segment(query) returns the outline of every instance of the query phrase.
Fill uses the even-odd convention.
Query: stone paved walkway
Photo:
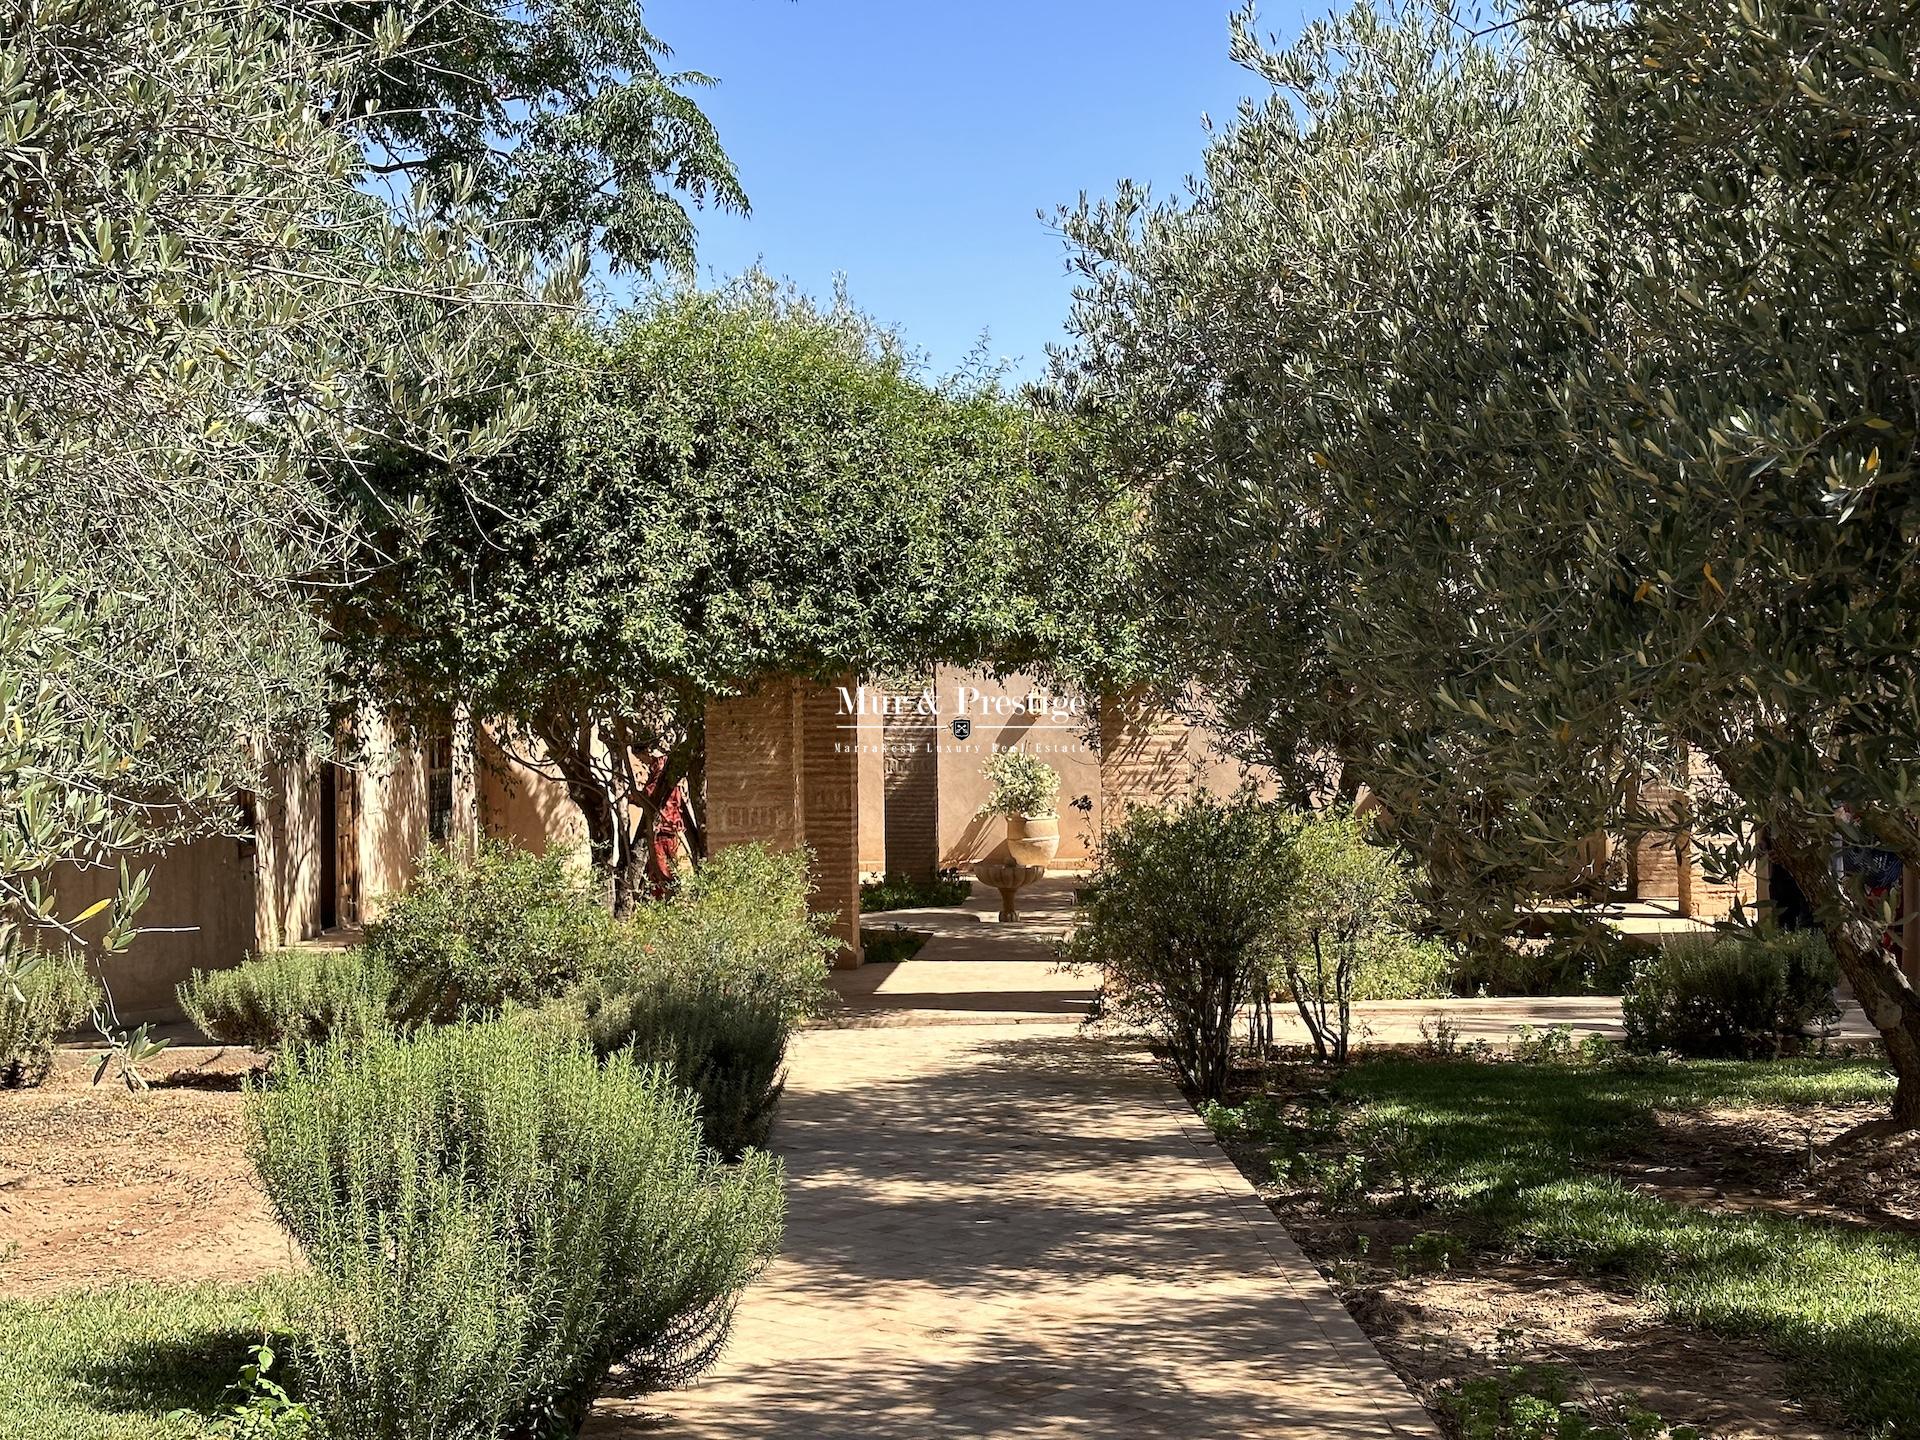
[[[1055,876],[1022,897],[1022,920],[1009,926],[995,923],[992,905],[977,896],[965,908],[904,911],[866,917],[868,926],[896,923],[933,934],[933,940],[915,959],[892,966],[870,965],[833,977],[845,1004],[829,1023],[845,1026],[1055,1022],[1086,1015],[1095,991],[1092,976],[1062,972],[1055,961],[1053,944],[1066,933],[1072,902],[1072,881]],[[1564,1025],[1577,1037],[1592,1032],[1619,1039],[1624,1033],[1619,999],[1601,996],[1545,996],[1363,1002],[1353,1007],[1356,1046],[1419,1044],[1422,1024],[1444,1019],[1461,1042],[1483,1040],[1494,1046],[1508,1044],[1521,1025],[1539,1030]],[[1877,1035],[1857,1005],[1847,1000],[1834,1034],[1843,1041],[1867,1042]],[[1311,1039],[1290,1005],[1276,1010],[1280,1044],[1307,1045]]]
[[[714,1372],[688,1391],[603,1407],[588,1434],[610,1437],[925,1440],[941,1437],[1288,1437],[1335,1440],[1436,1436],[1432,1423],[1178,1097],[1137,1050],[1085,1038],[1053,1008],[1065,988],[1039,975],[1052,916],[1004,929],[956,916],[914,964],[910,1005],[887,1005],[888,977],[858,971],[842,979],[851,1015],[891,1010],[897,1023],[812,1030],[797,1040],[775,1143],[788,1165],[790,1214],[785,1252],[744,1302],[728,1353]],[[1029,1024],[978,1023],[982,1015]]]

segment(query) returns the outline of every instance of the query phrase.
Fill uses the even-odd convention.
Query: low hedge
[[[1702,1058],[1759,1057],[1798,1046],[1815,1023],[1837,1017],[1834,993],[1839,978],[1836,962],[1824,938],[1816,932],[1802,931],[1769,936],[1696,934],[1674,937],[1637,965],[1622,1004],[1628,1048],[1641,1052],[1667,1051]]]
[[[196,971],[176,989],[181,1010],[207,1036],[223,1043],[277,1050],[290,1041],[320,1040],[347,1026],[363,1026],[370,1020],[384,1020],[394,979],[381,960],[360,950],[295,949],[268,952],[231,969]]]
[[[532,1005],[561,992],[604,965],[607,951],[619,944],[618,928],[589,878],[562,852],[535,853],[488,841],[471,859],[430,850],[416,879],[367,930],[365,949],[373,962],[393,976],[393,1016],[405,1025],[418,1025],[497,1015],[510,1005]]]

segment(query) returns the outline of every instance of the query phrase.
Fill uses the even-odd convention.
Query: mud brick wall
[[[842,945],[841,965],[858,966],[862,959],[859,931],[858,776],[857,738],[840,713],[838,687],[803,682],[797,688],[801,725],[802,836],[813,855],[813,890],[810,902],[815,911],[834,914],[833,928]]]
[[[884,846],[886,870],[932,881],[939,863],[939,773],[937,744],[941,731],[936,714],[889,714],[883,721],[884,767]]]
[[[1102,697],[1100,716],[1100,779],[1102,807],[1106,824],[1117,824],[1131,806],[1162,807],[1179,802],[1200,789],[1223,795],[1232,794],[1248,777],[1246,770],[1217,746],[1211,734],[1167,710],[1148,704],[1137,693]]]
[[[858,758],[854,735],[843,733],[836,688],[785,678],[710,707],[707,723],[706,776],[709,846],[715,850],[756,841],[776,850],[807,846],[813,852],[811,905],[818,912],[833,912],[841,965],[859,965]]]

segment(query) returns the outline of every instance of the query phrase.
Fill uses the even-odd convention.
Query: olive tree
[[[1243,21],[1235,30],[1235,52],[1273,91],[1218,134],[1186,202],[1157,203],[1136,186],[1065,218],[1083,280],[1074,309],[1079,341],[1057,368],[1063,387],[1104,438],[1103,464],[1135,482],[1144,520],[1132,557],[1167,669],[1198,678],[1214,720],[1303,803],[1364,784],[1394,791],[1394,754],[1428,755],[1449,782],[1417,794],[1389,794],[1396,820],[1438,842],[1446,830],[1483,831],[1513,807],[1517,780],[1482,762],[1439,694],[1480,618],[1464,600],[1463,579],[1421,565],[1457,527],[1503,522],[1450,454],[1430,457],[1425,436],[1396,427],[1402,413],[1443,415],[1527,342],[1543,352],[1578,330],[1570,321],[1546,335],[1526,301],[1523,269],[1488,278],[1476,272],[1491,237],[1528,227],[1584,247],[1592,220],[1565,198],[1580,107],[1562,66],[1523,47],[1476,43],[1438,16],[1389,17],[1364,8],[1311,27],[1290,50],[1266,50]],[[1423,855],[1456,902],[1497,901],[1531,868],[1504,857]],[[1430,543],[1408,553],[1365,487],[1386,471],[1407,471],[1426,492],[1408,509]],[[1518,385],[1506,396],[1532,449],[1553,413],[1550,396]],[[1569,809],[1560,827],[1581,834],[1604,814],[1580,787],[1557,787],[1544,798]],[[1424,630],[1403,645],[1380,626],[1418,608]],[[1445,367],[1414,365],[1450,333],[1459,337]]]
[[[401,213],[360,192],[361,142],[337,112],[352,111],[356,58],[296,18],[256,7],[48,2],[15,6],[0,46],[0,451],[0,526],[9,547],[0,574],[0,980],[33,931],[71,932],[78,919],[58,901],[59,866],[122,867],[169,841],[242,824],[235,795],[257,785],[266,760],[323,734],[329,655],[311,592],[342,580],[350,543],[343,517],[316,475],[323,462],[354,463],[374,440],[444,457],[484,452],[517,423],[518,406],[493,398],[502,377],[490,356],[567,296],[564,271],[543,296],[527,267],[458,215],[456,192]],[[125,868],[106,944],[125,945],[145,879]],[[485,415],[463,421],[461,405],[488,396]]]
[[[1766,834],[1770,859],[1803,890],[1900,1075],[1894,1122],[1920,1125],[1920,1001],[1884,937],[1888,913],[1845,863],[1864,844],[1919,862],[1912,791],[1920,716],[1912,243],[1919,93],[1910,64],[1915,19],[1874,5],[1651,5],[1471,34],[1443,16],[1357,9],[1276,50],[1238,27],[1237,53],[1274,87],[1210,144],[1204,179],[1185,203],[1155,206],[1133,191],[1070,218],[1085,274],[1072,382],[1085,408],[1145,438],[1115,452],[1152,492],[1153,540],[1172,628],[1225,700],[1227,715],[1267,758],[1304,765],[1331,753],[1377,792],[1467,925],[1509,908],[1586,833],[1634,815],[1639,781],[1684,745],[1712,769],[1681,822],[1724,835],[1709,860],[1727,871]]]

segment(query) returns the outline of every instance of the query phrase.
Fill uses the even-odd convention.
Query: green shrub
[[[1371,937],[1361,947],[1351,998],[1366,1001],[1428,999],[1450,996],[1459,960],[1455,950],[1443,941],[1419,938],[1407,933],[1387,932]]]
[[[973,883],[952,869],[941,869],[930,883],[902,873],[888,872],[881,880],[864,882],[860,889],[860,906],[863,914],[913,908],[960,906],[972,895]]]
[[[176,991],[183,1012],[204,1034],[223,1043],[275,1050],[292,1040],[323,1039],[341,1026],[364,1026],[369,1019],[384,1019],[393,987],[392,976],[378,959],[360,950],[295,949],[268,952],[233,968],[210,971],[196,970]]]
[[[715,979],[723,989],[764,999],[794,1024],[823,1011],[830,994],[826,982],[834,942],[828,916],[814,914],[808,907],[810,883],[807,856],[801,851],[771,851],[757,844],[724,849],[682,879],[670,897],[640,905],[629,919],[609,928],[584,979],[601,995],[650,984],[665,973]]]
[[[704,1369],[719,1351],[738,1293],[775,1251],[782,1220],[778,1166],[758,1152],[728,1167],[703,1146],[693,1098],[660,1068],[601,1063],[587,1047],[527,1025],[493,1024],[428,1029],[409,1039],[380,1031],[349,1047],[336,1041],[291,1048],[275,1078],[249,1093],[248,1151],[274,1209],[301,1245],[312,1269],[302,1295],[296,1374],[331,1440],[489,1440],[577,1433],[592,1400],[617,1364],[636,1389],[675,1385]]]
[[[747,1147],[764,1145],[784,1083],[784,1059],[792,1025],[775,1004],[731,989],[716,978],[672,973],[660,975],[636,988],[586,1000],[584,1030],[596,1053],[606,1057],[624,1051],[635,1064],[663,1066],[696,1100],[705,1143],[727,1158],[737,1158]]]
[[[1070,962],[1099,967],[1106,999],[1123,1019],[1144,1025],[1165,1044],[1185,1083],[1203,1099],[1221,1099],[1227,1078],[1236,1009],[1252,999],[1276,948],[1295,869],[1290,840],[1293,820],[1286,812],[1246,790],[1228,801],[1201,793],[1169,810],[1133,809],[1106,833],[1094,879],[1082,890],[1081,916],[1067,951]]]
[[[392,975],[394,1017],[406,1024],[438,1023],[499,1013],[507,1004],[531,1005],[560,993],[603,964],[616,927],[590,880],[560,851],[536,854],[489,842],[470,860],[430,851],[415,882],[368,928],[366,950],[371,961]]]
[[[573,1023],[602,1056],[629,1050],[636,1062],[663,1064],[700,1099],[700,1115],[710,1146],[729,1157],[764,1141],[783,1083],[784,1056],[792,1033],[802,1021],[821,1012],[828,1000],[827,961],[834,944],[823,919],[807,909],[808,875],[805,855],[742,845],[713,856],[668,899],[640,907],[605,954],[603,968],[543,1013],[546,1023]]]
[[[894,924],[884,927],[861,927],[863,959],[866,964],[875,965],[897,964],[910,959],[922,949],[931,937],[929,932],[914,930],[900,924]]]
[[[1054,815],[1061,779],[1057,771],[1033,755],[1019,749],[1006,749],[994,753],[983,762],[982,773],[993,787],[978,813],[983,816],[1018,816],[1041,817]]]
[[[1823,936],[1809,930],[1764,937],[1702,934],[1676,936],[1637,966],[1622,1005],[1628,1048],[1643,1053],[1665,1050],[1696,1057],[1756,1057],[1775,1053],[1798,1042],[1816,1021],[1830,1020],[1838,1013],[1833,999],[1839,971]]]
[[[81,956],[74,952],[29,952],[16,962],[10,976],[0,977],[0,1089],[38,1084],[50,1070],[53,1040],[83,1022],[101,1001],[102,990]]]
[[[1600,921],[1556,916],[1544,936],[1480,937],[1468,945],[1453,976],[1456,993],[1507,996],[1621,994],[1629,983],[1635,963],[1648,957],[1653,947],[1644,940],[1627,936]]]
[[[1434,959],[1430,951],[1423,958],[1405,927],[1413,918],[1411,869],[1398,851],[1372,842],[1368,820],[1341,809],[1298,817],[1290,831],[1291,865],[1282,914],[1280,942],[1273,952],[1272,985],[1294,1001],[1321,1060],[1346,1061],[1350,1039],[1352,1001],[1358,997],[1366,963],[1391,966],[1397,952],[1405,956],[1403,971]]]

